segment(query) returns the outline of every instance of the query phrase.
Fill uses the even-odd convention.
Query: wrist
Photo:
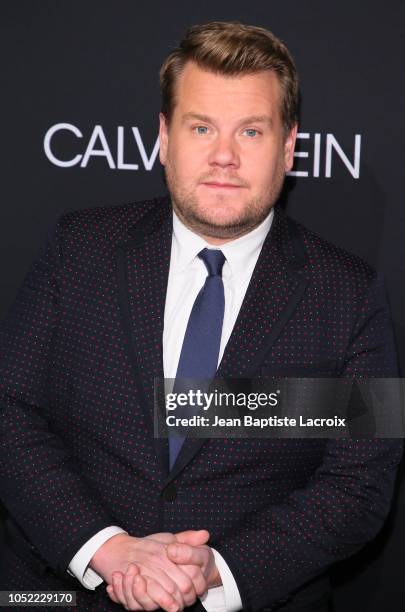
[[[130,536],[124,532],[119,534],[116,534],[110,538],[100,546],[94,554],[90,561],[89,566],[107,581],[109,581],[111,570],[111,566],[115,556],[114,552],[116,549],[117,545],[127,541]]]
[[[218,569],[216,565],[215,565],[207,580],[210,589],[211,588],[218,587],[218,586],[222,586],[222,579]]]

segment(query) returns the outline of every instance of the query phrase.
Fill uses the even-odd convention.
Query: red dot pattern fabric
[[[153,433],[153,377],[163,376],[161,340],[171,238],[170,206],[165,199],[109,208],[99,208],[70,213],[61,218],[28,275],[1,329],[0,497],[19,531],[1,553],[0,582],[1,589],[78,590],[79,610],[119,610],[107,597],[104,586],[90,593],[65,571],[73,555],[94,533],[109,525],[120,525],[132,535],[142,536],[157,532],[204,528],[210,531],[212,544],[224,557],[235,575],[246,610],[261,610],[288,599],[295,590],[327,570],[331,564],[352,554],[378,532],[388,511],[401,445],[397,440],[208,439],[172,481],[178,496],[169,502],[162,495],[167,478]],[[389,313],[382,280],[368,265],[289,220],[282,211],[278,209],[218,372],[222,376],[237,377],[247,375],[397,376],[396,361]],[[289,232],[293,226],[304,258],[298,266]]]

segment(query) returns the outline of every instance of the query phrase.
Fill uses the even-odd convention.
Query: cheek
[[[266,160],[262,158],[251,171],[250,177],[247,177],[254,189],[259,192],[268,192],[280,179],[280,178],[284,173],[284,160],[281,158],[274,158]]]
[[[249,165],[245,165],[244,172],[242,166],[242,175],[250,182],[252,186],[255,186],[259,189],[263,189],[271,179],[275,172],[275,165],[274,160],[271,160],[261,157],[250,161]]]
[[[196,154],[189,149],[176,147],[171,150],[169,150],[168,155],[169,162],[174,170],[176,177],[184,182],[191,183],[200,176],[204,169],[202,162]]]

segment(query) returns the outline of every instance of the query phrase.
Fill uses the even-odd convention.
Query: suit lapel
[[[117,254],[118,260],[118,279],[122,319],[125,328],[126,336],[129,340],[128,346],[134,372],[134,378],[137,382],[141,401],[144,405],[145,413],[153,425],[154,403],[154,378],[164,378],[162,342],[164,319],[164,311],[170,260],[172,233],[172,220],[171,209],[162,205],[159,209],[147,214],[136,226],[130,239],[119,246]],[[167,474],[167,442],[154,438],[155,448],[162,471]]]
[[[218,378],[234,377],[247,378],[255,376],[266,355],[270,351],[303,295],[308,281],[299,274],[306,261],[305,252],[295,225],[289,220],[281,209],[276,208],[274,220],[270,231],[265,241],[231,336],[229,340],[217,373]]]
[[[255,376],[266,355],[271,349],[304,294],[308,281],[299,273],[306,261],[305,251],[296,227],[286,216],[282,210],[276,207],[272,227],[265,241],[232,333],[217,372],[217,378],[250,378]],[[177,476],[191,460],[207,440],[190,438],[185,441],[165,485]]]

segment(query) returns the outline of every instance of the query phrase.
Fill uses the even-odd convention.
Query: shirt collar
[[[183,271],[194,259],[203,248],[217,248],[221,249],[229,265],[231,272],[235,277],[242,276],[248,272],[250,260],[256,262],[265,239],[271,227],[274,215],[273,207],[262,223],[250,232],[232,241],[226,243],[217,247],[214,247],[208,243],[200,236],[185,226],[173,210],[173,238],[177,247],[176,268],[179,272]]]

